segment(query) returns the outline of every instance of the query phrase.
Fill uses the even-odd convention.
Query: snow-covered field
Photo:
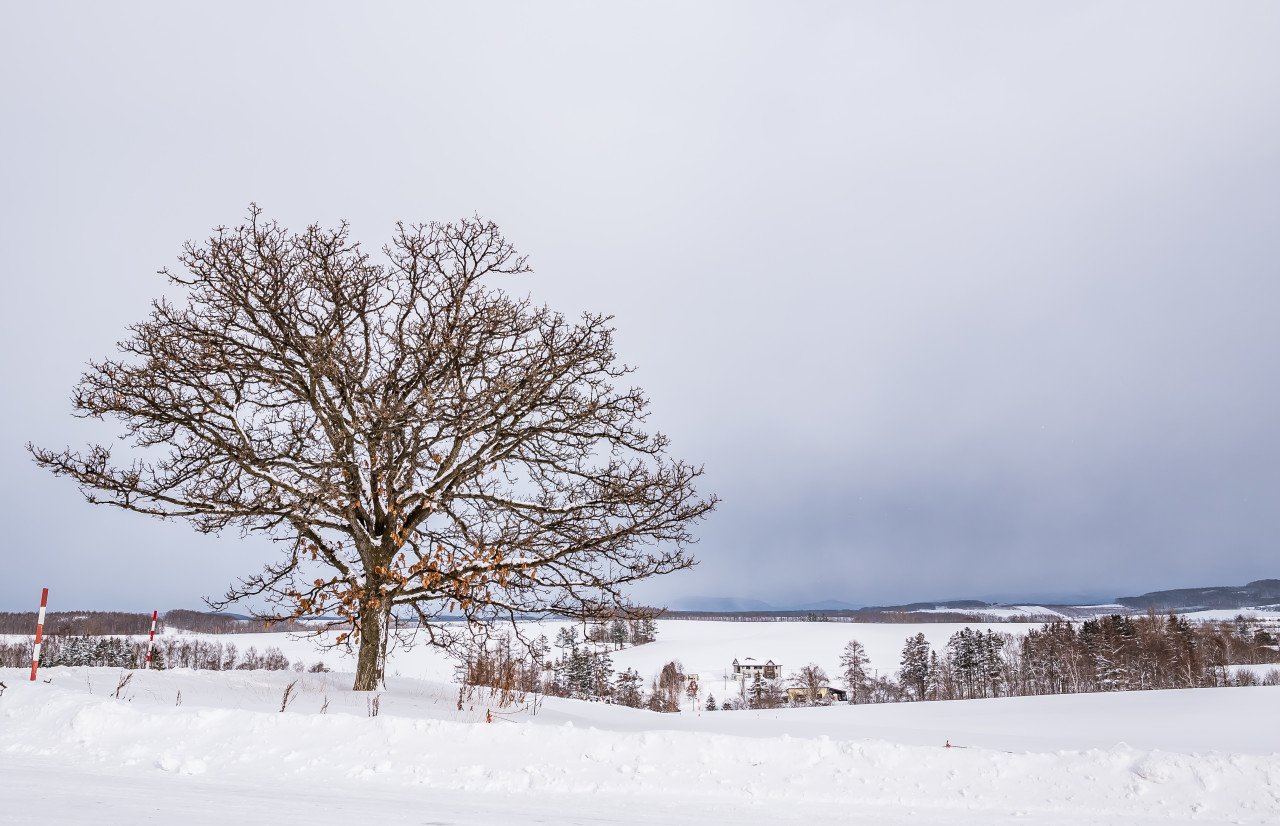
[[[1269,607],[1246,609],[1220,609],[1180,612],[1181,616],[1193,621],[1230,621],[1241,615],[1266,621],[1275,621],[1280,620],[1280,609],[1273,606]]]
[[[378,717],[369,717],[369,696],[351,693],[349,673],[138,671],[116,699],[118,669],[47,668],[33,685],[19,669],[0,669],[0,794],[0,824],[268,823],[559,824],[697,824],[790,822],[991,824],[1280,823],[1280,688],[1260,687],[667,715],[580,701],[547,699],[536,712],[505,709],[486,724],[487,698],[476,695],[459,708],[448,661],[425,650],[395,653]],[[954,629],[948,626],[662,622],[657,643],[616,653],[614,663],[647,672],[674,657],[712,680],[733,657],[773,658],[789,668],[814,660],[833,670],[841,646],[852,636],[864,642],[880,670],[892,669],[903,639],[919,630],[939,646]],[[239,647],[275,645],[293,659],[321,659],[305,641],[264,635],[233,638]],[[296,699],[279,712],[284,687],[296,679]]]
[[[821,665],[834,680],[838,677],[840,653],[848,641],[855,638],[864,644],[872,669],[885,676],[897,671],[904,641],[915,633],[924,633],[931,645],[941,651],[950,636],[965,627],[1019,634],[1034,626],[1019,623],[969,624],[933,623],[903,624],[821,622],[752,622],[659,620],[657,642],[610,652],[615,669],[633,668],[648,680],[668,661],[680,660],[686,674],[697,674],[705,691],[720,695],[734,685],[728,678],[733,660],[749,658],[780,664],[788,675],[811,662]],[[335,670],[354,670],[354,658],[340,650],[319,650],[311,641],[282,634],[238,634],[221,636],[193,635],[203,639],[234,643],[241,652],[252,646],[262,651],[268,646],[278,647],[291,661],[322,662]],[[450,682],[455,663],[438,651],[425,646],[391,649],[387,675]],[[530,638],[543,634],[553,643],[562,621],[522,625],[522,634]]]

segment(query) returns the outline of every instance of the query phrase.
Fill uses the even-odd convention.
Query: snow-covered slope
[[[504,712],[485,724],[485,698],[473,697],[458,711],[456,686],[401,678],[380,695],[381,714],[368,717],[368,697],[347,691],[350,674],[298,675],[286,672],[137,672],[118,700],[113,695],[120,672],[103,669],[48,669],[49,683],[26,683],[20,670],[0,670],[9,688],[0,699],[0,787],[6,824],[269,823],[359,822],[418,823],[630,823],[647,824],[791,822],[988,824],[997,823],[1270,823],[1280,819],[1280,736],[1274,712],[1280,688],[1245,688],[873,706],[665,715],[570,700],[546,700],[537,714]],[[297,697],[284,714],[278,711],[285,684],[297,679]]]
[[[1270,687],[1015,698],[978,701],[662,715],[597,703],[547,699],[537,708],[500,709],[482,694],[459,700],[451,661],[429,647],[393,651],[377,718],[369,716],[369,696],[352,693],[349,656],[280,633],[217,637],[241,649],[279,647],[292,661],[327,663],[336,673],[136,671],[118,699],[113,696],[124,671],[49,667],[33,685],[19,669],[0,670],[0,800],[0,824],[172,824],[365,822],[455,824],[697,824],[785,822],[999,824],[1280,823],[1280,687]],[[633,667],[648,677],[674,658],[722,700],[735,686],[724,674],[735,657],[780,662],[787,673],[815,661],[835,677],[840,651],[849,639],[861,640],[881,674],[895,670],[904,638],[921,632],[938,648],[962,625],[661,621],[658,642],[613,653],[615,668]],[[285,686],[297,680],[287,711],[279,712]],[[555,638],[558,623],[525,630]],[[1017,634],[1023,625],[988,626]]]

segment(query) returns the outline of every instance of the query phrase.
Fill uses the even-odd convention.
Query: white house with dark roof
[[[762,663],[754,658],[748,657],[740,661],[735,658],[732,664],[732,673],[735,678],[744,681],[752,681],[758,673],[762,679],[772,680],[782,678],[782,666],[771,660]]]

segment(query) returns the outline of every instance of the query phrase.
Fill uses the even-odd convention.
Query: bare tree
[[[664,712],[678,712],[680,707],[680,695],[685,685],[686,677],[683,666],[678,660],[673,660],[664,665],[657,676],[652,680],[652,692],[650,697],[649,706],[652,710]]]
[[[283,544],[284,553],[229,589],[215,607],[254,597],[256,615],[271,622],[337,613],[349,626],[339,643],[358,646],[356,690],[373,690],[381,677],[394,609],[403,606],[435,645],[450,643],[440,616],[460,613],[473,622],[552,612],[577,618],[643,614],[624,595],[627,583],[689,567],[690,524],[714,508],[715,497],[700,498],[693,486],[702,469],[668,457],[666,437],[643,430],[648,402],[640,389],[614,387],[631,369],[616,362],[609,317],[587,313],[577,322],[492,285],[530,270],[494,224],[479,220],[399,226],[380,263],[350,239],[347,225],[292,234],[251,207],[247,222],[184,245],[180,272],[161,272],[186,294],[182,301],[156,300],[148,319],[131,327],[117,358],[92,362],[73,392],[77,415],[121,421],[135,452],[118,464],[108,446],[53,450],[27,445],[39,465],[76,480],[88,501],[164,518],[184,518],[205,534],[231,528],[268,535]]]
[[[829,678],[823,669],[815,663],[810,663],[800,669],[793,679],[795,685],[805,690],[807,697],[807,701],[811,704],[817,703],[820,697],[821,689],[827,685]]]

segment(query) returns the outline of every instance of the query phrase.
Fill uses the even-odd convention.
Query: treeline
[[[56,635],[125,635],[150,633],[152,614],[102,611],[75,611],[71,612],[50,612],[46,614],[44,633]],[[38,618],[37,612],[0,612],[0,635],[34,635]]]
[[[46,613],[44,632],[51,635],[100,636],[148,634],[151,626],[151,613],[141,613],[98,611],[63,611]],[[316,624],[292,621],[269,624],[262,621],[218,613],[179,609],[173,609],[160,614],[157,626],[158,633],[169,627],[200,633],[216,634],[259,633],[269,631],[311,631]],[[38,616],[35,612],[0,612],[0,635],[34,635]]]
[[[1050,622],[1022,636],[966,628],[952,636],[941,653],[933,649],[921,633],[906,639],[896,679],[866,675],[865,666],[842,660],[852,702],[885,702],[962,699],[1117,691],[1269,684],[1280,684],[1280,669],[1261,680],[1248,670],[1233,675],[1229,665],[1280,663],[1275,636],[1257,621],[1238,616],[1235,621],[1194,623],[1174,614],[1164,617],[1151,614],[1139,617],[1113,615],[1075,624],[1063,621]]]
[[[591,623],[580,637],[576,624],[560,628],[553,646],[544,635],[522,646],[514,645],[509,636],[501,635],[478,645],[463,656],[458,667],[458,678],[465,691],[479,686],[498,692],[500,707],[523,702],[528,695],[567,697],[672,711],[670,678],[661,675],[653,681],[651,693],[645,694],[642,677],[630,668],[615,675],[610,651],[655,641],[657,632],[653,619],[627,620]]]
[[[197,633],[216,634],[233,634],[275,632],[306,632],[315,630],[317,623],[292,620],[269,623],[262,620],[245,618],[213,612],[204,612],[182,609],[175,609],[166,612],[162,615],[166,623],[171,627]]]
[[[217,671],[238,670],[287,670],[321,672],[329,669],[318,661],[307,669],[302,661],[292,662],[276,647],[268,647],[262,653],[252,646],[240,653],[234,644],[179,638],[157,638],[152,649],[151,669],[182,668]],[[124,638],[81,635],[77,636],[51,636],[43,639],[39,667],[79,666],[133,669],[145,667],[148,641]],[[16,643],[0,643],[0,667],[30,667],[33,650],[32,642],[21,641]]]

